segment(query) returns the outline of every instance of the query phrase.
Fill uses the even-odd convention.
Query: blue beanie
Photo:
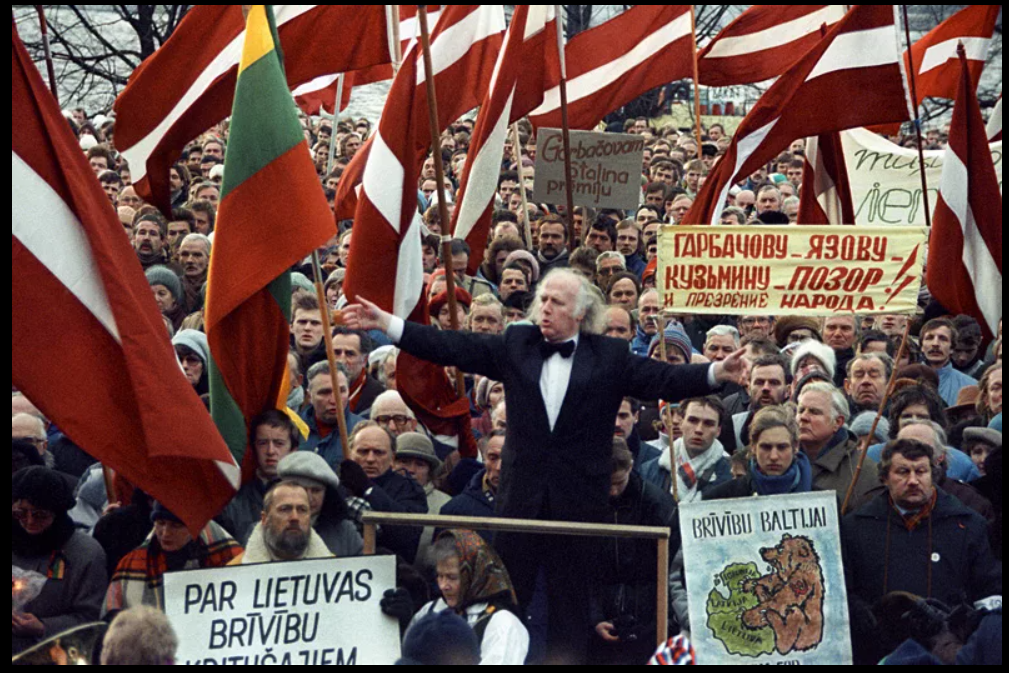
[[[155,523],[160,520],[167,521],[178,524],[184,524],[184,522],[171,512],[160,502],[155,502],[152,513],[150,517],[152,523]]]
[[[1002,414],[1000,413],[992,420],[989,426],[990,429],[998,431],[1000,433],[1002,433]]]
[[[693,347],[689,337],[686,333],[682,325],[677,321],[672,321],[666,326],[665,333],[665,339],[667,346],[671,346],[679,349],[684,356],[686,362],[690,363],[693,352]],[[657,334],[652,340],[649,347],[649,357],[653,355],[655,351],[660,345],[660,339]]]
[[[423,665],[427,666],[464,665],[476,666],[480,664],[481,658],[480,644],[474,631],[462,618],[448,610],[437,614],[426,616],[416,623],[407,633],[403,643],[403,658],[397,665]]]
[[[857,437],[866,437],[871,432],[877,413],[867,411],[860,414],[851,421],[849,428]],[[877,443],[885,443],[889,441],[890,427],[889,421],[885,418],[880,418],[873,440]]]
[[[202,360],[205,367],[208,365],[210,355],[209,350],[208,340],[205,334],[196,330],[182,330],[172,338],[172,342],[173,346],[183,346],[194,352]]]

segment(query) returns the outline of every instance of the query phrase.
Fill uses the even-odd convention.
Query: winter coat
[[[664,493],[672,494],[671,451],[667,449],[660,457],[643,465],[640,474],[645,481],[656,486]],[[714,469],[704,474],[698,475],[698,490],[702,497],[709,490],[732,479],[731,464],[730,459],[724,458],[716,463]],[[716,439],[716,444],[711,450],[725,451]]]
[[[649,444],[643,442],[636,427],[627,441],[628,447],[632,454],[634,461],[634,472],[639,474],[645,464],[659,458],[662,452]]]
[[[849,599],[861,608],[874,605],[888,592],[903,591],[927,598],[934,598],[949,606],[974,603],[1002,593],[1002,571],[992,552],[984,519],[950,495],[940,490],[929,521],[922,521],[913,532],[908,532],[900,514],[892,505],[888,494],[884,493],[842,521],[842,545]],[[931,568],[931,593],[928,581],[928,568]]]
[[[262,526],[258,524],[253,531],[244,553],[233,559],[227,566],[253,565],[279,562],[266,545]],[[309,544],[305,552],[298,561],[334,558],[334,556],[315,531],[311,529]]]
[[[445,516],[491,518],[495,517],[495,495],[484,489],[484,479],[486,472],[482,471],[471,479],[464,491],[440,509],[440,515]],[[485,531],[476,531],[489,545],[493,540],[493,533]]]
[[[270,486],[257,477],[241,488],[233,499],[215,520],[224,529],[242,546],[246,546],[254,529],[261,522],[265,496]]]
[[[620,618],[634,617],[637,625],[633,630],[639,640],[650,644],[641,661],[627,661],[636,665],[643,665],[654,649],[654,635],[656,623],[656,546],[654,540],[629,539],[605,539],[598,561],[600,583],[589,587],[592,597],[592,624],[611,622]],[[611,517],[609,522],[615,525],[672,528],[678,510],[670,495],[632,472],[627,488],[620,498],[611,502]],[[675,555],[678,549],[670,549],[671,555]],[[611,645],[603,649],[618,649]]]
[[[834,491],[837,495],[840,510],[857,468],[860,450],[860,440],[846,428],[841,428],[828,445],[822,449],[815,460],[811,458],[813,478],[813,490],[818,491]],[[872,461],[866,460],[854,492],[849,511],[855,511],[869,502],[884,490],[879,480],[877,466]]]
[[[481,644],[481,666],[524,665],[529,652],[530,638],[528,631],[520,619],[508,610],[497,610],[490,618],[483,633]],[[421,609],[410,624],[410,628],[427,616],[440,613],[449,609],[443,598],[428,604]],[[466,609],[465,621],[474,629],[490,607],[487,603],[474,604]]]
[[[45,627],[45,635],[38,639],[12,635],[12,657],[43,641],[79,626],[98,621],[108,585],[105,555],[100,545],[90,537],[79,531],[74,531],[55,553],[33,554],[26,551],[19,552],[18,545],[12,546],[12,565],[23,570],[36,572],[49,577],[39,596],[25,606],[24,613],[35,616]]]
[[[423,488],[412,479],[390,470],[385,475],[373,480],[375,486],[366,494],[365,499],[375,512],[421,514],[428,514],[427,498]],[[415,560],[423,528],[411,528],[399,526],[383,526],[377,540],[378,546],[388,549],[412,564]]]
[[[313,407],[309,407],[301,416],[302,421],[309,427],[309,436],[298,449],[302,451],[311,451],[324,458],[331,468],[338,474],[342,462],[346,459],[347,455],[341,443],[339,432],[335,430],[325,437],[321,436]],[[359,423],[364,422],[363,418],[345,410],[348,438]]]

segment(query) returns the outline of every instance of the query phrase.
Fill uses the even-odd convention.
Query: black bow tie
[[[560,354],[563,358],[568,359],[572,357],[576,348],[576,343],[573,341],[569,341],[559,344],[555,344],[544,341],[540,346],[542,355],[545,360],[556,354]]]

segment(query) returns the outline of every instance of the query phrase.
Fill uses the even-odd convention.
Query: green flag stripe
[[[217,364],[211,355],[208,375],[209,381],[211,405],[211,415],[216,425],[237,463],[241,466],[249,444],[248,439],[246,422],[242,411],[231,395],[224,382]]]

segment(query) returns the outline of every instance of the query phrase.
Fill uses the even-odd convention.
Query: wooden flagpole
[[[430,132],[436,176],[439,211],[442,226],[441,249],[447,287],[448,301],[450,312],[451,327],[453,331],[459,331],[458,308],[455,278],[452,262],[451,244],[453,239],[452,233],[447,231],[451,225],[447,205],[445,187],[445,173],[440,144],[440,133],[438,121],[437,96],[428,22],[428,14],[426,5],[420,5],[418,15],[422,42],[428,105]],[[455,381],[458,395],[462,398],[466,397],[465,381],[462,372],[457,369]]]
[[[523,211],[524,233],[527,246],[531,249],[533,245],[527,195],[524,183],[524,177],[525,173],[523,163],[522,149],[520,145],[520,138],[518,124],[516,123],[512,125],[513,146],[515,148],[513,154],[516,161],[520,193]]]
[[[696,30],[696,6],[691,4],[691,23],[693,46],[693,76],[694,98],[695,131],[697,146],[697,159],[703,159],[703,154],[702,141],[703,135],[701,113],[698,50]]]
[[[59,104],[59,98],[51,50],[51,46],[47,23],[43,5],[36,5],[35,8],[38,15],[43,44],[44,54],[51,93]]]
[[[667,346],[665,336],[667,321],[664,313],[660,311],[658,318],[660,356],[663,364],[667,364]],[[677,478],[677,474],[676,457],[672,438],[670,435],[670,452],[672,475],[672,495],[674,502],[679,502],[679,498]]]
[[[400,19],[400,6],[396,5],[387,6],[387,16],[390,27],[390,33],[392,37],[392,46],[393,65],[394,74],[397,74],[402,64],[403,57],[402,52],[402,43]]]
[[[855,473],[844,500],[841,511],[841,517],[845,516],[848,512],[855,489],[862,473],[869,446],[891,398],[897,381],[898,364],[906,352],[911,328],[910,318],[905,329],[900,348],[896,357],[887,390],[882,400],[876,417],[869,433],[862,442],[859,459]]]
[[[913,59],[909,58],[910,64],[908,71],[911,99],[914,111],[914,124],[916,133],[919,158],[919,170],[923,192],[922,197],[927,227],[931,232],[932,219],[928,193],[927,177],[925,171],[925,164],[923,142],[921,127],[921,118],[916,89],[916,75]],[[902,9],[907,45],[909,55],[913,44],[911,38],[907,5],[901,5]]]
[[[332,118],[332,126],[327,167],[327,176],[332,172],[334,164],[335,156],[337,129],[340,109],[345,83],[345,75],[342,73],[338,75],[337,84],[336,96]]]
[[[315,279],[315,287],[323,324],[325,348],[331,375],[331,383],[338,410],[337,418],[339,435],[345,458],[350,455],[348,428],[345,413],[345,404],[349,404],[349,400],[344,401],[338,383],[338,370],[334,350],[332,325],[330,315],[330,309],[326,300],[322,269],[318,250],[314,250],[312,254],[312,262]],[[348,376],[348,390],[351,383]]]
[[[562,5],[556,5],[556,10],[558,25],[558,47],[561,72],[560,85],[562,128],[565,170],[565,185],[569,248],[573,252],[578,246],[574,229],[574,211],[573,188],[570,177],[572,173],[570,141],[570,128],[568,112],[567,78],[564,30],[564,24],[561,19],[562,15]]]

